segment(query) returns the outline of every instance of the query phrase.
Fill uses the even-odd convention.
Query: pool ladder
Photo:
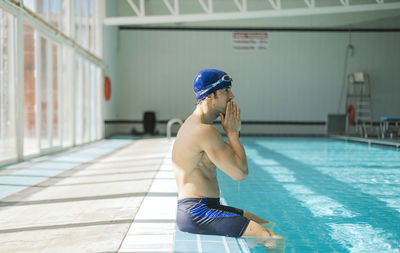
[[[368,138],[368,134],[369,130],[373,129],[372,99],[370,78],[367,73],[358,72],[348,74],[348,80],[350,84],[352,89],[349,89],[350,87],[348,87],[347,98],[347,107],[350,103],[355,105],[355,126],[356,130],[360,135],[361,137]],[[379,137],[379,131],[378,134]]]
[[[183,123],[184,122],[180,119],[176,118],[169,120],[167,124],[167,137],[169,141],[171,137],[171,128],[173,124],[178,123],[181,127]]]

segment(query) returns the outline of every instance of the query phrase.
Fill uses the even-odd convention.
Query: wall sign
[[[268,33],[266,32],[233,32],[232,35],[233,49],[235,50],[246,51],[260,51],[267,50],[268,46]]]

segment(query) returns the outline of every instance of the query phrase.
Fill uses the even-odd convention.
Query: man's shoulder
[[[219,135],[219,132],[215,126],[208,124],[199,124],[198,126],[198,130],[197,130],[199,135],[208,135],[206,136],[213,135]]]
[[[187,154],[192,151],[197,153],[203,151],[205,146],[211,145],[212,142],[216,140],[216,135],[219,134],[218,130],[214,126],[206,124],[186,124],[190,122],[185,122],[183,126],[181,126],[180,132],[177,136],[175,140],[174,146],[174,150],[185,150]]]
[[[196,137],[198,145],[203,149],[203,150],[218,144],[222,142],[222,137],[220,133],[216,127],[212,125],[206,124],[200,124],[199,129]]]
[[[209,141],[216,138],[217,137],[221,135],[215,126],[208,124],[201,124],[197,123],[191,124],[186,124],[186,122],[185,121],[185,125],[180,128],[183,130],[177,137],[187,139],[188,141],[190,140],[194,141],[199,144],[203,142],[204,141]]]
[[[215,127],[211,124],[199,123],[200,122],[186,120],[181,128],[182,130],[183,128],[185,132],[189,132],[192,134],[196,135],[200,134],[200,135],[209,133],[213,133],[218,132],[217,128]]]

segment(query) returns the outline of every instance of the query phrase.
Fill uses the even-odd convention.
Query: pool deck
[[[364,138],[351,136],[335,135],[328,136],[330,137],[346,141],[350,141],[355,142],[365,143],[369,145],[378,145],[392,147],[398,149],[400,148],[400,140],[390,139],[370,138]]]
[[[171,142],[164,138],[159,139],[127,140],[104,140],[85,148],[79,148],[64,153],[6,167],[0,168],[0,218],[1,222],[0,235],[0,252],[141,252],[145,251],[162,252],[173,252],[175,226],[175,208],[177,195],[169,158]]]
[[[195,235],[178,231],[176,225],[176,213],[177,191],[171,164],[171,150],[173,142],[165,138],[151,138],[137,140],[121,139],[105,140],[78,148],[74,148],[51,156],[40,157],[33,160],[0,168],[0,252],[105,252],[250,252],[242,239],[229,238],[220,236]]]

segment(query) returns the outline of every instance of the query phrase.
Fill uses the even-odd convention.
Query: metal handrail
[[[171,128],[173,124],[178,123],[181,127],[183,123],[184,122],[180,119],[176,118],[169,120],[167,126],[167,138],[170,139],[171,137]]]

